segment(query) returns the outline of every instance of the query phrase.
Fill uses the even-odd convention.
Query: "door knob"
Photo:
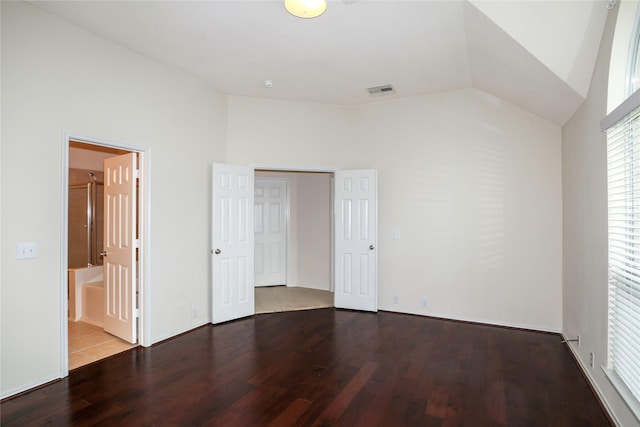
[[[107,257],[107,253],[108,252],[104,251],[99,254],[103,257]]]
[[[214,253],[216,254],[220,254],[221,252],[221,250],[220,249],[216,249]]]
[[[375,250],[374,245],[370,245],[369,248],[370,250],[374,250],[374,248]]]

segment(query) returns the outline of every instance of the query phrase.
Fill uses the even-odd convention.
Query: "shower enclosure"
[[[85,175],[87,183],[69,185],[68,228],[68,268],[75,268],[88,267],[104,264],[100,252],[102,251],[103,239],[103,185],[92,171]]]

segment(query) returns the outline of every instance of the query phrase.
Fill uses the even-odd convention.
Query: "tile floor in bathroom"
[[[69,355],[69,371],[134,347],[137,345],[130,344],[104,331],[103,328],[87,323],[79,321],[78,322],[68,321]]]
[[[79,321],[78,322],[68,321],[69,333],[69,371],[132,348],[136,346],[128,343],[106,332],[100,327]],[[330,307],[334,307],[333,292],[299,287],[273,286],[271,287],[259,287],[255,289],[255,313],[258,314]]]

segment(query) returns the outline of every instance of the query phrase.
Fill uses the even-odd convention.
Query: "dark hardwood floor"
[[[139,347],[73,371],[67,378],[1,403],[2,426],[49,425],[108,425],[324,426],[611,426],[610,422],[559,335],[486,326],[385,312],[375,314],[327,309],[260,315],[221,325],[203,327],[149,348]]]

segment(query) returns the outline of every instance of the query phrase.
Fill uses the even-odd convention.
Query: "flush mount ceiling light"
[[[288,12],[297,17],[304,18],[313,18],[319,16],[326,11],[326,0],[285,0],[285,7]]]

